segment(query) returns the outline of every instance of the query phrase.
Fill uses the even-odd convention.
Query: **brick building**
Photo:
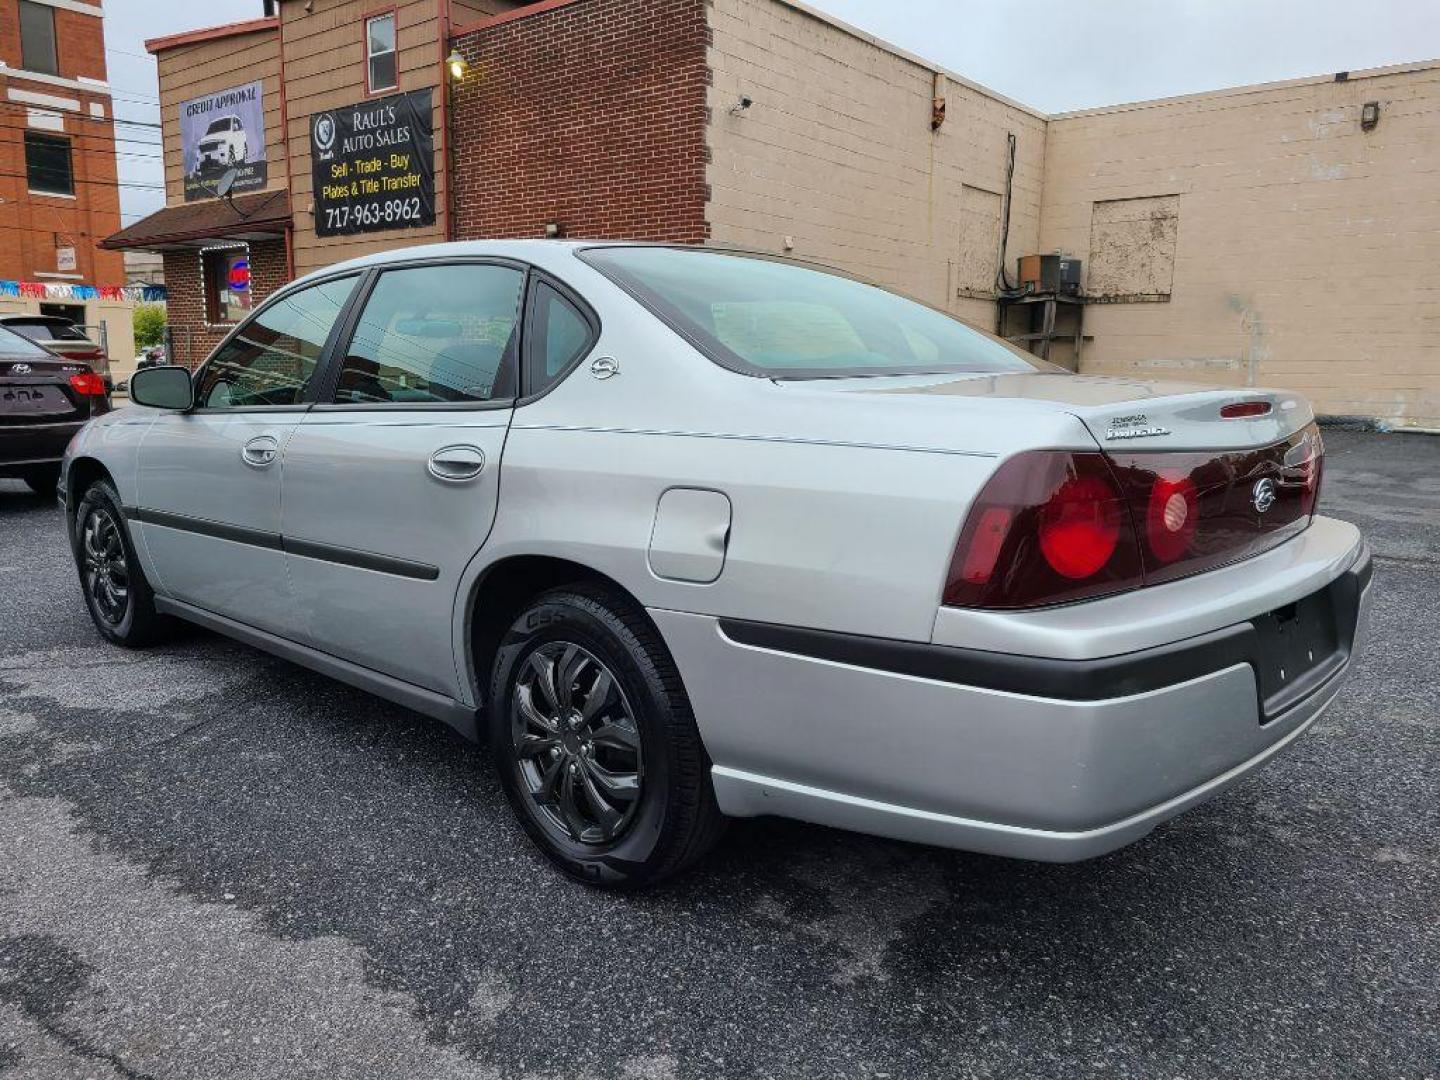
[[[112,356],[129,356],[132,350],[131,303],[116,292],[127,283],[122,256],[97,245],[120,226],[120,214],[115,135],[104,48],[101,0],[0,0],[0,200],[6,224],[0,231],[0,313],[53,313],[92,327],[104,326]]]
[[[986,330],[995,327],[1003,277],[1019,254],[1060,251],[1084,260],[1087,313],[1083,356],[1058,342],[1052,358],[1087,371],[1289,386],[1312,395],[1321,411],[1440,426],[1440,345],[1429,331],[1440,314],[1440,292],[1419,269],[1440,230],[1440,189],[1430,181],[1440,161],[1440,64],[1420,64],[1048,117],[792,0],[397,0],[275,0],[260,20],[150,42],[159,62],[167,160],[167,208],[106,241],[113,247],[163,250],[179,356],[194,364],[245,310],[286,277],[368,251],[442,239],[552,235],[723,244],[787,253],[836,265],[933,303]],[[244,84],[260,85],[268,174],[223,200],[189,182],[181,106]],[[425,129],[405,153],[426,158],[425,174],[372,182],[335,156],[381,112],[398,108]],[[226,286],[241,262],[250,277],[241,296]],[[422,199],[363,192],[416,189]]]

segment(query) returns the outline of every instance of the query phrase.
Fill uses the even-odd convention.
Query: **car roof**
[[[541,239],[459,241],[418,245],[373,253],[335,264],[308,273],[294,282],[296,286],[340,273],[357,271],[379,266],[423,260],[439,260],[449,258],[500,258],[521,261],[546,269],[557,270],[567,264],[576,251],[593,247],[637,246],[629,242],[586,239],[561,240]]]
[[[14,325],[35,324],[73,326],[74,322],[62,316],[53,315],[17,313],[0,315],[0,325]]]

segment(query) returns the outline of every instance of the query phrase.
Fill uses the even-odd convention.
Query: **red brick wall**
[[[230,325],[213,325],[208,323],[200,251],[190,251],[164,253],[164,270],[168,295],[167,318],[173,350],[171,362],[181,364],[193,370],[230,331]],[[284,240],[250,242],[251,286],[255,307],[289,279]]]
[[[454,236],[458,239],[544,236],[546,222],[560,222],[566,236],[699,243],[708,237],[705,213],[707,35],[705,0],[579,0],[574,3],[506,19],[466,34],[454,42],[470,64],[465,80],[455,88],[452,116]]]
[[[74,247],[80,283],[94,285],[124,285],[123,255],[98,249],[95,245],[120,227],[119,191],[117,184],[114,132],[109,95],[57,86],[24,78],[17,4],[12,0],[0,0],[0,99],[0,197],[5,211],[0,235],[0,279],[35,280],[40,274],[57,272],[56,248]],[[65,136],[71,140],[75,198],[33,195],[27,191],[24,145],[28,105],[9,98],[11,90],[77,100],[79,111],[61,110]],[[102,18],[61,8],[54,9],[58,68],[62,77],[106,79]],[[103,108],[104,120],[91,117],[92,104]],[[36,129],[38,134],[61,135]]]

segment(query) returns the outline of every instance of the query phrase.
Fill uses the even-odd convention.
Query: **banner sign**
[[[268,180],[262,82],[256,81],[214,94],[182,102],[179,111],[184,168],[184,190],[186,202],[217,197],[216,187],[221,177],[233,167],[238,175],[231,191],[236,194],[265,188]]]
[[[390,96],[317,114],[312,119],[312,164],[317,236],[321,237],[427,226],[435,224],[434,148],[431,89]]]

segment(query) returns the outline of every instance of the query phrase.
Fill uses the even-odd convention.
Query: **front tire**
[[[725,827],[710,782],[710,764],[674,662],[645,614],[615,589],[597,585],[576,585],[541,594],[512,624],[497,653],[491,679],[488,714],[490,742],[502,783],[521,826],[548,857],[568,874],[593,886],[641,888],[685,869],[705,855]]]
[[[139,564],[120,505],[118,493],[108,481],[93,482],[80,499],[74,520],[73,546],[86,606],[98,631],[110,642],[124,647],[141,648],[163,638],[171,623],[154,609],[154,595]]]

